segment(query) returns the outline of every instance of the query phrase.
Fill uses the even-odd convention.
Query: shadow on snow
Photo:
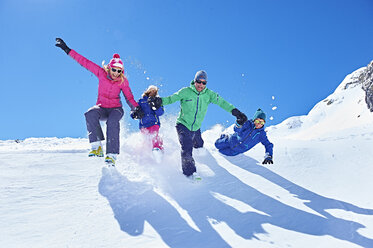
[[[187,211],[199,230],[192,228],[173,206],[165,199],[153,190],[152,186],[143,182],[132,182],[115,170],[110,173],[104,167],[102,177],[99,183],[99,193],[108,199],[121,230],[133,236],[142,235],[146,221],[156,230],[166,244],[172,247],[231,247],[213,227],[214,223],[224,222],[238,235],[245,239],[259,239],[255,234],[266,233],[262,226],[264,224],[269,224],[297,232],[317,236],[327,235],[365,247],[373,247],[373,240],[365,237],[358,233],[357,229],[365,227],[361,224],[335,217],[329,214],[325,209],[340,209],[360,214],[373,215],[373,210],[361,208],[342,201],[324,197],[297,185],[266,168],[257,164],[257,161],[242,154],[234,157],[219,156],[219,159],[225,159],[232,164],[261,177],[283,188],[300,199],[307,201],[305,205],[324,216],[325,218],[290,206],[264,194],[249,185],[244,183],[230,173],[217,162],[217,158],[208,153],[195,159],[199,162],[206,163],[216,176],[210,178],[206,177],[200,185],[196,186],[184,179],[184,181],[168,180],[170,185],[166,189],[166,194],[176,201],[179,206]],[[217,193],[245,203],[266,214],[261,214],[254,212],[241,212],[219,200],[213,195]]]

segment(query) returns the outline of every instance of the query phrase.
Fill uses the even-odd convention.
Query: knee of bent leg
[[[84,113],[86,119],[88,120],[92,119],[96,119],[100,117],[99,116],[97,112],[93,110],[88,110],[88,111]]]
[[[220,138],[215,141],[215,147],[218,149],[220,149],[224,147],[228,144],[228,137],[224,134],[222,134]]]
[[[204,143],[205,142],[201,139],[199,140],[198,141],[194,143],[193,147],[195,148],[199,148],[203,147]]]

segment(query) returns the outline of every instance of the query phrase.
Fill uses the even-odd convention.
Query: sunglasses
[[[195,83],[206,85],[207,83],[207,81],[204,81],[196,80]]]
[[[259,124],[263,125],[266,123],[264,122],[266,121],[257,119],[255,120],[254,121],[255,124]]]
[[[112,73],[113,72],[117,72],[120,73],[123,71],[120,69],[111,68]]]

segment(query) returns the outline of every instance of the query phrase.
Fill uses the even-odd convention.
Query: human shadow
[[[210,162],[211,167],[216,173],[223,174],[222,180],[226,182],[233,180],[235,184],[234,191],[228,190],[230,188],[217,186],[225,183],[214,184],[217,189],[212,189],[230,197],[239,200],[248,204],[254,208],[269,215],[259,219],[246,218],[248,225],[261,225],[267,223],[287,229],[302,233],[313,235],[329,235],[338,239],[347,241],[365,247],[373,247],[373,240],[361,235],[357,230],[366,226],[359,223],[338,218],[328,213],[325,209],[340,209],[360,214],[373,215],[373,210],[361,208],[352,204],[330,198],[324,197],[308,190],[284,178],[265,167],[257,165],[258,161],[244,155],[239,155],[235,157],[229,157],[222,155],[218,158],[209,154],[209,158],[205,157],[205,161]],[[219,165],[218,159],[225,159],[232,164],[240,167],[251,173],[256,174],[281,187],[293,194],[300,199],[308,201],[305,205],[326,217],[324,218],[317,215],[294,208],[259,192],[252,187],[240,181]],[[243,237],[250,238],[251,232],[247,232]],[[211,164],[212,158],[217,163]]]
[[[325,209],[340,209],[353,212],[359,214],[369,215],[373,215],[373,209],[368,209],[359,207],[347,202],[326,197],[320,195],[310,191],[298,185],[275,173],[266,167],[257,164],[259,162],[245,155],[241,154],[236,157],[224,157],[229,161],[234,164],[250,172],[258,175],[285,189],[298,198],[307,201],[304,204],[327,218],[332,217]],[[252,160],[248,164],[245,160]]]
[[[149,223],[157,232],[168,246],[173,247],[203,247],[204,241],[204,234],[192,228],[180,215],[174,207],[166,200],[154,191],[152,186],[146,184],[141,182],[133,182],[129,180],[114,169],[103,168],[103,172],[98,186],[99,192],[102,196],[106,197],[109,202],[114,214],[114,216],[120,226],[120,229],[132,236],[138,236],[143,234],[145,221]],[[229,245],[214,231],[207,235],[213,237],[218,247],[226,247]]]
[[[334,208],[341,209],[363,214],[373,214],[372,210],[361,208],[345,202],[324,197],[301,187],[278,175],[265,167],[258,165],[256,160],[246,156],[227,157],[207,152],[204,156],[196,157],[196,162],[206,164],[214,172],[214,176],[204,177],[201,183],[195,184],[182,176],[164,179],[161,174],[153,176],[162,182],[163,191],[186,211],[199,230],[194,229],[169,202],[153,190],[153,186],[140,182],[132,182],[118,172],[106,173],[103,169],[103,175],[99,184],[99,192],[108,199],[121,230],[133,236],[141,235],[144,231],[145,221],[149,223],[157,232],[165,243],[171,247],[230,247],[229,237],[224,237],[225,233],[219,233],[217,227],[224,222],[231,230],[244,239],[259,239],[258,234],[265,234],[264,223],[301,233],[318,236],[329,235],[337,239],[347,241],[365,247],[373,247],[373,240],[365,237],[358,233],[357,229],[365,227],[361,224],[335,217],[329,214],[326,209]],[[301,199],[308,201],[306,205],[321,214],[322,216],[292,207],[257,190],[253,187],[241,181],[220,164],[222,159],[251,173],[258,175],[288,191]],[[224,201],[224,196],[246,204],[255,210],[240,210],[230,205]]]

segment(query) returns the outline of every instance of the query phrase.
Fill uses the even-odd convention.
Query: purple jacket
[[[128,105],[133,109],[139,105],[134,99],[133,95],[129,86],[128,80],[125,77],[123,82],[119,81],[115,81],[111,79],[108,73],[101,67],[87,59],[73,50],[68,54],[81,65],[94,74],[99,79],[98,94],[98,98],[96,104],[104,108],[123,107],[120,98],[120,92],[122,91]]]

